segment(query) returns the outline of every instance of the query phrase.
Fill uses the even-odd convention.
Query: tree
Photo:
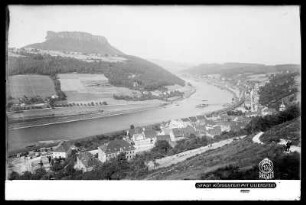
[[[21,177],[20,176],[17,172],[14,171],[10,174],[8,179],[11,180],[17,180]]]
[[[154,154],[154,152],[159,154],[166,155],[171,148],[172,150],[172,148],[168,142],[169,141],[161,140],[159,142],[158,140],[155,144],[155,147],[151,150]]]
[[[34,175],[32,177],[33,180],[37,180],[41,179],[44,175],[46,175],[47,172],[46,171],[44,168],[40,168],[36,170]]]
[[[130,129],[134,129],[135,128],[133,124],[131,126],[130,124]]]

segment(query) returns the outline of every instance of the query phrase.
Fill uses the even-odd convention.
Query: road
[[[236,137],[224,140],[214,143],[213,143],[209,146],[205,146],[195,149],[183,152],[180,153],[175,155],[169,156],[159,159],[158,159],[154,162],[158,163],[154,166],[154,164],[152,161],[148,163],[149,170],[156,169],[173,165],[174,164],[181,162],[189,158],[202,153],[207,152],[205,151],[216,149],[230,143],[236,139],[242,139],[247,136],[245,134],[244,136]]]
[[[255,135],[252,139],[254,143],[263,144],[264,144],[264,143],[260,141],[260,136],[265,132],[259,132],[259,133]]]

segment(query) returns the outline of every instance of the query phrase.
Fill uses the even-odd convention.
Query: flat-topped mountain
[[[98,36],[94,35],[84,32],[59,32],[47,31],[46,41],[41,43],[37,43],[25,46],[25,48],[34,48],[44,50],[49,50],[66,51],[71,52],[94,53],[98,53],[104,55],[106,54],[111,55],[124,55],[124,53],[110,45],[106,38],[102,36]]]
[[[88,33],[80,32],[56,32],[48,31],[45,42],[28,45],[12,54],[13,50],[12,48],[8,60],[8,75],[29,74],[55,75],[59,73],[67,73],[71,72],[84,73],[103,73],[112,85],[132,88],[152,90],[161,88],[168,85],[172,85],[176,84],[184,86],[185,81],[171,73],[160,66],[138,57],[125,54],[110,45],[105,37],[92,35]]]

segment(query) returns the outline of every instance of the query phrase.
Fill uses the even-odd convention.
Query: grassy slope
[[[278,143],[280,139],[284,139],[291,140],[293,145],[299,145],[301,141],[301,135],[300,131],[301,127],[301,119],[299,118],[287,122],[276,126],[269,130],[260,137],[260,140],[265,143],[270,143],[274,141],[274,142]]]
[[[223,168],[229,165],[232,165],[240,167],[240,169],[245,170],[252,168],[255,164],[256,167],[260,161],[266,157],[272,159],[280,153],[283,155],[281,151],[283,148],[275,143],[268,143],[263,145],[254,143],[252,141],[253,134],[239,141],[237,141],[223,147],[213,150],[207,152],[177,164],[170,167],[160,169],[152,172],[145,177],[145,179],[164,180],[171,180],[194,179],[200,179],[203,174],[207,174],[220,168]],[[280,127],[283,125],[283,129],[278,131],[281,132],[287,129],[282,123]],[[294,125],[295,121],[291,121],[291,123],[283,123],[289,125]],[[296,131],[300,128],[295,127]],[[264,136],[268,138],[268,134]]]
[[[52,80],[48,76],[38,75],[24,75],[22,76],[9,76],[8,79],[8,95],[13,97],[14,98],[20,98],[24,96],[25,95],[28,97],[33,97],[38,95],[44,98],[56,94]]]

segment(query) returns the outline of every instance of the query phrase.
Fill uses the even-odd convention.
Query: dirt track
[[[235,139],[242,139],[247,136],[245,134],[244,136],[236,137],[220,141],[207,146],[205,146],[195,149],[187,151],[171,156],[166,157],[159,159],[156,160],[157,166],[156,164],[154,168],[153,162],[150,162],[149,165],[149,169],[156,169],[169,166],[183,161],[189,158],[202,153],[207,152],[205,151],[216,149],[230,143]]]

